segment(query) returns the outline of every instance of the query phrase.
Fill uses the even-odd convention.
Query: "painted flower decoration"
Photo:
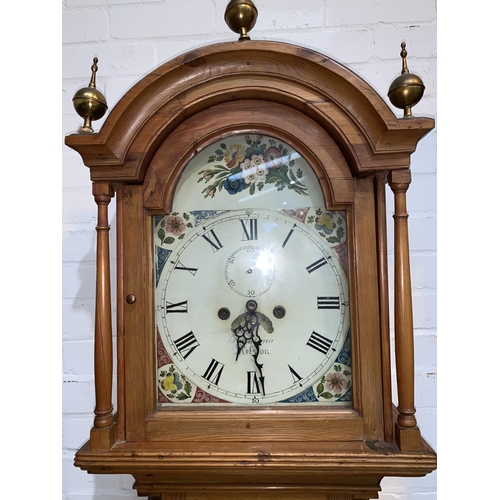
[[[207,170],[202,172],[202,177],[197,181],[199,182],[203,180],[203,181],[207,182],[216,174],[212,171]]]
[[[245,182],[242,179],[240,174],[236,174],[227,178],[224,182],[223,186],[229,193],[230,194],[235,194],[243,190],[245,186]]]
[[[183,218],[178,216],[171,216],[167,218],[165,228],[168,233],[172,233],[173,235],[178,236],[186,230],[186,225]]]
[[[258,168],[264,161],[263,156],[262,154],[257,155],[253,154],[251,158],[251,163],[252,165]]]
[[[264,159],[262,154],[257,155],[252,155],[251,159],[246,158],[240,165],[242,172],[242,176],[246,184],[252,184],[258,181],[265,181],[266,176],[269,172],[269,169],[265,168]]]
[[[265,179],[269,172],[269,170],[266,166],[265,161],[262,154],[258,155],[253,155],[252,158],[251,163],[253,163],[255,171],[256,180],[259,181],[265,181]]]
[[[204,192],[204,197],[206,198],[208,197],[213,198],[216,192],[215,188],[213,186],[209,186],[202,191],[203,194]]]
[[[234,144],[229,146],[226,150],[224,154],[224,159],[228,168],[231,169],[237,165],[244,160],[245,156],[245,149],[243,145],[239,144]]]
[[[273,185],[278,191],[289,189],[301,195],[307,195],[307,186],[301,182],[304,172],[294,163],[296,154],[285,145],[272,138],[263,139],[261,135],[247,135],[243,137],[247,144],[237,143],[228,145],[222,141],[208,156],[206,162],[212,166],[198,172],[199,177],[197,182],[204,182],[207,186],[201,191],[205,198],[213,198],[217,192],[225,191],[233,195],[247,189],[250,196],[262,190],[266,184]]]
[[[339,212],[324,212],[320,207],[315,211],[315,215],[309,215],[307,218],[307,224],[311,224],[321,237],[326,239],[324,240],[333,245],[340,244],[345,241],[346,237],[345,225],[345,221]]]
[[[283,161],[282,151],[276,146],[270,146],[263,152],[263,160],[267,163],[272,167],[276,167],[281,165]]]
[[[171,373],[167,375],[164,378],[161,383],[163,389],[168,392],[175,393],[180,389],[182,388],[182,384],[179,380],[179,377],[177,373]]]
[[[347,386],[347,381],[344,377],[341,372],[337,372],[333,373],[328,373],[326,376],[325,386],[327,390],[335,393],[339,393],[343,391]]]
[[[172,212],[171,214],[162,218],[161,219],[158,225],[157,235],[162,244],[169,245],[173,244],[178,239],[184,239],[186,229],[194,227],[191,221],[190,223],[190,216],[188,212],[184,212],[181,216],[178,212]]]
[[[241,162],[239,166],[241,170],[241,174],[245,184],[252,184],[254,183],[256,179],[253,171],[254,167],[250,159],[246,158],[243,162]]]
[[[319,231],[323,231],[324,233],[329,235],[333,233],[333,231],[336,226],[333,214],[327,212],[323,212],[316,220],[315,229]]]

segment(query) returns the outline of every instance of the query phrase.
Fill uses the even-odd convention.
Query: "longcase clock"
[[[191,51],[163,65],[134,85],[112,110],[99,133],[68,135],[65,144],[79,152],[90,171],[98,211],[96,325],[95,354],[96,416],[89,440],[76,454],[75,465],[91,473],[133,474],[138,495],[157,500],[232,498],[351,500],[377,498],[381,480],[387,476],[422,476],[436,469],[436,455],[420,434],[415,417],[412,319],[406,193],[411,181],[410,156],[420,139],[434,127],[433,119],[408,116],[399,120],[367,83],[340,64],[308,49],[282,43],[244,40],[218,44]],[[385,189],[387,182],[394,194],[395,262],[394,311],[398,406],[392,403]],[[117,210],[117,348],[112,352],[110,273],[107,206],[115,195]],[[112,364],[117,358],[117,411],[111,406]]]

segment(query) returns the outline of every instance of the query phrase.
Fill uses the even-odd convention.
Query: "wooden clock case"
[[[406,192],[411,181],[410,157],[420,139],[435,126],[431,118],[397,119],[385,102],[368,84],[345,67],[311,50],[278,42],[246,41],[212,45],[184,54],[154,70],[127,92],[110,114],[99,133],[67,136],[65,144],[79,152],[92,177],[94,198],[98,206],[95,355],[96,415],[89,441],[76,453],[75,465],[90,473],[133,474],[138,494],[161,500],[231,498],[355,500],[377,498],[383,476],[424,476],[436,468],[436,454],[422,438],[415,419],[412,310],[406,204]],[[235,133],[260,133],[275,136],[293,146],[312,166],[323,190],[327,209],[342,209],[348,211],[350,251],[349,260],[353,374],[353,409],[304,408],[155,408],[155,336],[152,235],[152,215],[168,213],[179,176],[188,161],[208,144]],[[388,182],[395,196],[394,233],[395,276],[394,297],[395,358],[397,371],[398,407],[392,404],[385,186]],[[117,410],[114,414],[111,402],[113,363],[111,317],[108,205],[115,194],[117,233]]]

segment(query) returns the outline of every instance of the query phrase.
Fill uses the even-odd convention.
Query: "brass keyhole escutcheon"
[[[135,303],[136,299],[135,295],[131,294],[130,294],[126,296],[126,301],[128,304],[132,304]]]

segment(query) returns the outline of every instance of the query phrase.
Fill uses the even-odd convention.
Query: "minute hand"
[[[253,313],[249,312],[246,316],[246,325],[251,334],[251,339],[254,345],[255,350],[253,354],[255,365],[259,373],[259,378],[262,390],[263,395],[265,395],[265,389],[264,380],[265,378],[262,371],[263,363],[259,363],[258,358],[260,351],[260,347],[262,343],[262,339],[260,337],[258,332],[260,324],[259,318],[260,314],[258,313]]]

